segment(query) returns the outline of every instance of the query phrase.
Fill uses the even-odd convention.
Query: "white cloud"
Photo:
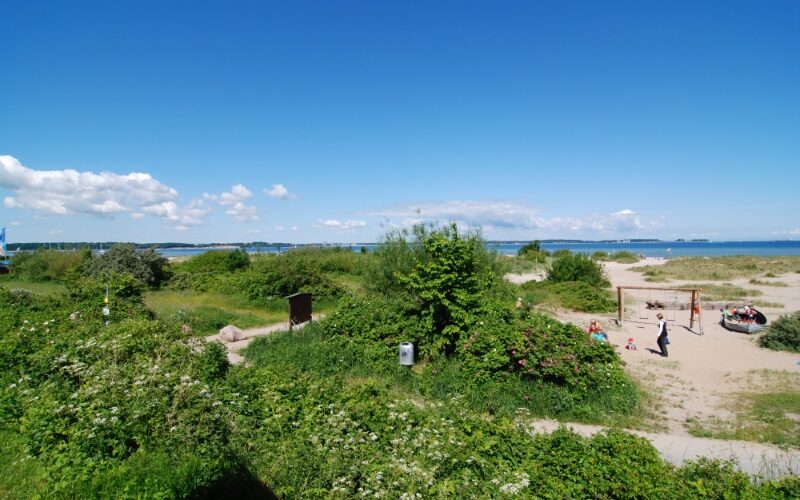
[[[144,217],[145,215],[145,214],[140,212],[136,212],[129,215],[134,219],[140,219]]]
[[[425,222],[444,223],[452,221],[462,228],[479,227],[485,232],[509,233],[523,231],[529,232],[535,231],[554,235],[568,233],[576,237],[593,235],[601,236],[634,231],[646,228],[635,211],[627,208],[610,214],[591,214],[581,217],[543,217],[538,207],[510,201],[468,201],[428,202],[395,207],[362,214],[386,217],[390,226],[408,226]],[[390,219],[399,219],[399,225]]]
[[[148,214],[157,216],[166,220],[169,224],[164,227],[180,231],[185,231],[189,229],[189,226],[197,226],[203,224],[207,216],[211,213],[211,209],[207,205],[203,199],[195,199],[187,205],[183,207],[179,207],[175,202],[169,201],[141,208],[143,212]]]
[[[13,221],[9,224],[12,226],[20,226],[21,224],[21,223],[17,221]]]
[[[212,195],[204,193],[203,198],[206,200],[214,201],[227,208],[226,212],[234,221],[239,222],[257,221],[261,220],[258,211],[257,207],[245,204],[243,201],[253,197],[252,192],[242,184],[237,184],[231,188],[231,191],[223,193],[219,195]]]
[[[260,221],[257,208],[254,206],[246,205],[242,202],[238,202],[226,209],[226,214],[232,217],[233,220],[237,222]]]
[[[4,198],[4,206],[11,208],[26,208],[40,213],[60,215],[83,214],[106,216],[138,210],[144,207],[175,200],[177,196],[177,190],[163,184],[147,173],[135,172],[123,175],[110,172],[95,173],[88,171],[80,172],[72,169],[56,170],[36,170],[23,166],[15,157],[0,154],[0,187],[12,190],[15,195]]]
[[[284,200],[292,200],[298,197],[294,194],[289,192],[287,188],[282,184],[274,184],[271,189],[264,189],[263,192],[269,196],[273,198]]]
[[[4,206],[8,208],[23,208],[22,204],[20,204],[17,200],[12,197],[5,197],[4,200]]]
[[[351,231],[355,229],[367,226],[366,221],[354,220],[341,221],[334,219],[329,219],[327,220],[319,220],[318,223],[319,226],[331,229],[342,231]],[[297,230],[294,227],[293,230]]]

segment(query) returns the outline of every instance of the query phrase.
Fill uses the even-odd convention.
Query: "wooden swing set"
[[[637,296],[646,291],[651,299],[653,291],[662,292],[665,300],[661,301],[645,300],[646,307],[640,305],[639,319],[649,319],[649,312],[651,308],[663,308],[668,317],[666,319],[669,321],[675,321],[678,304],[677,296],[678,292],[691,292],[691,299],[689,303],[689,330],[694,331],[695,318],[699,325],[699,334],[703,336],[703,328],[701,318],[700,293],[703,289],[695,288],[673,288],[657,287],[635,286],[617,286],[617,323],[622,327],[624,320],[624,312],[625,306],[623,290],[637,290]],[[668,293],[672,293],[673,300],[668,303],[666,299]],[[670,319],[669,315],[670,310],[672,314]]]

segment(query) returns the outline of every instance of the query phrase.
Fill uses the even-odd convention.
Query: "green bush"
[[[555,258],[551,264],[547,276],[547,281],[558,282],[581,281],[591,285],[604,288],[610,286],[610,283],[606,277],[601,263],[593,261],[588,255],[581,253],[566,253]]]
[[[524,244],[518,251],[516,256],[529,260],[541,262],[545,262],[546,258],[551,254],[547,251],[542,249],[538,240]]]
[[[426,354],[451,354],[459,338],[473,319],[473,314],[483,303],[484,299],[498,281],[496,256],[487,252],[485,243],[479,233],[459,234],[456,224],[438,229],[417,224],[412,232],[390,232],[376,252],[377,266],[373,271],[372,287],[380,293],[398,295],[412,304],[421,323],[421,331],[425,333],[419,350]]]
[[[203,273],[208,273],[215,274],[228,273],[247,268],[250,264],[250,258],[247,252],[238,249],[233,251],[221,250],[213,250],[194,256],[183,262],[173,265],[175,274],[188,273],[192,274]]]
[[[77,251],[68,251],[48,250],[41,248],[33,252],[25,251],[16,253],[12,261],[11,270],[16,278],[33,282],[52,281],[60,281],[65,280],[78,273],[86,261],[90,260],[92,254],[88,248]]]
[[[800,311],[787,315],[781,316],[769,326],[766,332],[759,339],[759,344],[763,347],[776,350],[800,352]]]
[[[538,282],[532,281],[521,285],[523,302],[527,307],[520,311],[525,312],[532,310],[532,306],[545,305],[584,312],[612,312],[616,310],[616,302],[611,292],[605,289],[601,289],[582,281],[564,282],[550,282],[546,281]]]
[[[162,256],[152,249],[138,252],[133,244],[118,244],[113,246],[104,254],[96,256],[84,263],[83,271],[86,276],[102,279],[111,274],[125,273],[131,275],[143,285],[152,288],[158,288],[170,278],[170,270],[167,264],[167,259]]]

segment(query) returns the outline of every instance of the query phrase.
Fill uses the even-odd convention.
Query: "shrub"
[[[631,252],[627,251],[617,251],[610,255],[609,260],[613,262],[624,263],[635,263],[639,262],[639,257],[635,254]]]
[[[25,251],[16,253],[12,262],[11,268],[16,277],[32,282],[51,281],[59,281],[67,279],[78,271],[91,257],[91,251],[87,248],[77,251],[68,251],[48,250],[41,248],[33,252]]]
[[[547,280],[554,282],[582,281],[594,286],[606,288],[611,285],[606,277],[601,263],[593,261],[588,255],[581,253],[567,253],[555,258],[551,264],[550,268],[547,275]]]
[[[375,275],[374,285],[384,294],[400,293],[414,305],[425,335],[420,349],[429,354],[440,353],[451,354],[461,333],[465,330],[472,316],[482,303],[482,299],[494,285],[496,278],[494,270],[496,258],[486,250],[485,243],[478,232],[461,235],[454,223],[439,229],[422,225],[414,226],[413,236],[407,232],[390,232],[376,253],[379,267]]]
[[[762,347],[777,350],[800,352],[800,310],[789,315],[785,315],[780,317],[769,326],[766,332],[759,339],[759,343]]]
[[[250,256],[244,251],[238,249],[233,251],[221,250],[213,250],[194,256],[183,262],[174,265],[174,270],[176,274],[181,273],[220,273],[233,272],[238,270],[247,268],[250,264]]]
[[[132,276],[145,286],[156,289],[169,279],[170,272],[167,266],[167,259],[162,256],[152,249],[138,252],[133,244],[119,244],[113,246],[105,253],[86,262],[83,267],[83,271],[86,276],[102,279],[111,274],[118,273],[125,273]]]
[[[549,255],[548,251],[542,249],[538,240],[524,244],[518,251],[516,256],[522,257],[528,260],[533,260],[541,262],[544,262]]]

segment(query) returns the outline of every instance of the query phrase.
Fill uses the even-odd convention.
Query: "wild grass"
[[[344,348],[343,344],[329,341],[320,325],[313,325],[295,333],[282,332],[257,339],[244,351],[247,361],[255,366],[284,366],[325,377],[340,377],[345,381],[357,381],[366,377],[376,380],[396,397],[411,397],[436,401],[447,401],[456,396],[468,409],[481,414],[511,418],[519,408],[526,408],[533,416],[616,426],[623,425],[641,426],[644,416],[637,387],[630,382],[617,391],[595,391],[584,398],[578,398],[568,388],[551,384],[525,381],[512,374],[487,381],[479,381],[455,359],[418,362],[412,369],[400,366],[397,359],[376,359],[358,348]]]
[[[4,450],[0,454],[0,498],[41,498],[45,496],[44,479],[44,471],[38,462],[26,452],[24,439],[17,434],[5,430],[0,432],[0,450]]]
[[[790,286],[787,283],[778,281],[769,281],[759,280],[754,278],[748,281],[750,284],[762,286],[779,287],[786,287]]]
[[[283,298],[270,302],[267,306],[259,307],[244,304],[234,296],[228,296],[210,293],[202,293],[187,291],[165,291],[146,292],[144,299],[145,304],[159,318],[188,324],[195,335],[210,334],[231,323],[240,328],[249,328],[282,322],[288,320],[288,304]],[[314,313],[325,312],[333,306],[331,302],[318,301],[314,303]]]
[[[784,371],[761,370],[751,372],[747,375],[748,389],[735,395],[726,408],[734,413],[735,417],[729,421],[716,418],[705,421],[692,420],[686,423],[690,433],[696,436],[770,443],[785,446],[800,448],[800,376]]]
[[[507,256],[503,258],[503,262],[507,265],[507,272],[512,273],[519,274],[546,270],[546,263],[540,261],[538,262],[523,257],[513,256]]]
[[[61,283],[52,281],[34,282],[16,279],[7,276],[0,278],[0,286],[9,289],[25,289],[39,295],[54,295],[62,293],[66,290],[66,286]]]
[[[726,281],[740,278],[748,278],[757,275],[767,275],[776,276],[787,273],[800,272],[800,257],[792,256],[774,257],[752,256],[728,256],[711,258],[703,257],[691,257],[676,259],[672,259],[661,265],[649,265],[632,268],[633,270],[643,273],[648,281],[687,280]]]
[[[763,295],[763,292],[757,289],[749,289],[738,286],[731,283],[714,284],[708,283],[694,283],[681,286],[687,288],[695,288],[702,289],[702,297],[704,301],[745,301]]]

